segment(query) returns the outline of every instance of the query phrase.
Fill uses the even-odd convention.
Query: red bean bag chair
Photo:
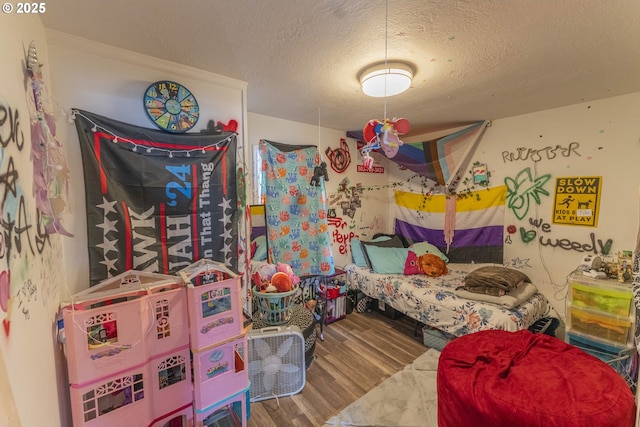
[[[558,339],[544,334],[534,334],[527,330],[512,332],[491,330],[479,332],[461,337],[448,343],[442,350],[437,372],[438,410],[438,427],[634,427],[636,407],[634,397],[624,379],[610,366],[585,352]]]

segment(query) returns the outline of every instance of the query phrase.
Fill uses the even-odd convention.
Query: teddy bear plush
[[[421,271],[426,275],[432,277],[436,277],[448,274],[448,269],[446,263],[438,256],[433,254],[427,253],[419,256],[418,260],[418,264]]]

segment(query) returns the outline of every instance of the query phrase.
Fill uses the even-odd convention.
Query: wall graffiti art
[[[559,156],[564,157],[569,157],[573,155],[581,157],[577,150],[580,145],[578,142],[571,142],[567,146],[557,145],[553,147],[549,146],[539,149],[523,147],[519,147],[514,151],[502,151],[502,158],[504,163],[518,161],[528,161],[539,162],[543,160],[552,160]]]
[[[533,267],[528,263],[530,262],[530,258],[524,258],[516,257],[511,259],[511,260],[506,262],[504,266],[516,269],[522,269],[529,268]]]
[[[602,176],[588,176],[586,177],[560,177],[556,178],[556,182],[553,213],[553,223],[558,224],[587,226],[592,227],[597,227],[600,200],[601,196]]]
[[[339,148],[333,149],[329,147],[326,149],[325,153],[329,159],[331,167],[335,172],[340,173],[344,173],[347,169],[351,162],[351,158],[348,146],[345,139],[341,137]]]
[[[28,207],[33,205],[27,200],[21,182],[19,169],[23,158],[29,159],[29,153],[25,148],[25,135],[20,122],[20,112],[12,106],[0,103],[0,144],[2,148],[0,159],[0,259],[3,263],[3,268],[0,274],[0,314],[5,335],[9,335],[12,313],[19,311],[24,315],[25,319],[29,319],[29,306],[37,300],[38,287],[28,276],[26,263],[11,266],[11,263],[29,256],[41,255],[51,243],[50,232],[43,224],[42,218],[43,214],[37,205],[33,214]],[[11,269],[24,269],[25,283],[19,290],[11,282]],[[19,277],[23,273],[18,270],[18,275],[13,277]]]
[[[506,200],[507,207],[512,210],[517,219],[521,220],[527,216],[533,200],[536,205],[541,205],[541,196],[549,196],[550,194],[544,187],[551,177],[550,173],[542,176],[534,178],[529,167],[519,172],[515,178],[506,177],[504,181],[508,192]]]
[[[330,209],[328,219],[328,227],[334,227],[334,230],[330,233],[332,242],[333,245],[337,246],[338,252],[342,255],[346,255],[349,251],[350,246],[352,239],[356,238],[357,236],[354,230],[355,229],[355,225],[354,221],[351,221],[351,225],[343,218],[335,216],[335,210]]]
[[[610,253],[613,243],[611,238],[604,240],[597,238],[594,232],[589,234],[588,242],[582,242],[565,238],[554,238],[548,237],[548,234],[539,234],[539,232],[544,233],[552,233],[552,228],[551,224],[541,219],[529,218],[530,230],[523,227],[519,227],[520,238],[523,243],[528,244],[537,240],[542,247],[549,247],[582,253],[589,253],[607,255]]]

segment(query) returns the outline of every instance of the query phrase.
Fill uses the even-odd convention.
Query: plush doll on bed
[[[429,253],[418,256],[418,265],[421,271],[426,275],[432,277],[436,277],[448,274],[448,269],[446,263],[439,256],[432,254]]]

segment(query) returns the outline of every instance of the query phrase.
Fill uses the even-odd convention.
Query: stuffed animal
[[[448,274],[448,269],[445,262],[438,256],[433,254],[427,253],[419,257],[418,262],[420,268],[425,275],[432,277],[436,277]]]
[[[310,185],[315,186],[320,186],[320,178],[323,177],[325,181],[329,181],[326,162],[322,162],[320,165],[315,167],[313,177],[311,178]]]
[[[274,289],[270,289],[270,287],[267,287],[266,292],[287,292],[292,290],[293,286],[291,278],[287,273],[283,272],[276,272],[271,279],[271,284]]]
[[[263,264],[258,268],[252,276],[254,285],[260,290],[263,284],[267,284],[271,279],[273,275],[277,272],[277,267],[273,264]]]
[[[285,273],[291,278],[291,282],[293,286],[297,285],[300,281],[300,277],[296,276],[292,268],[289,264],[278,262],[277,267],[277,272],[281,272]]]

